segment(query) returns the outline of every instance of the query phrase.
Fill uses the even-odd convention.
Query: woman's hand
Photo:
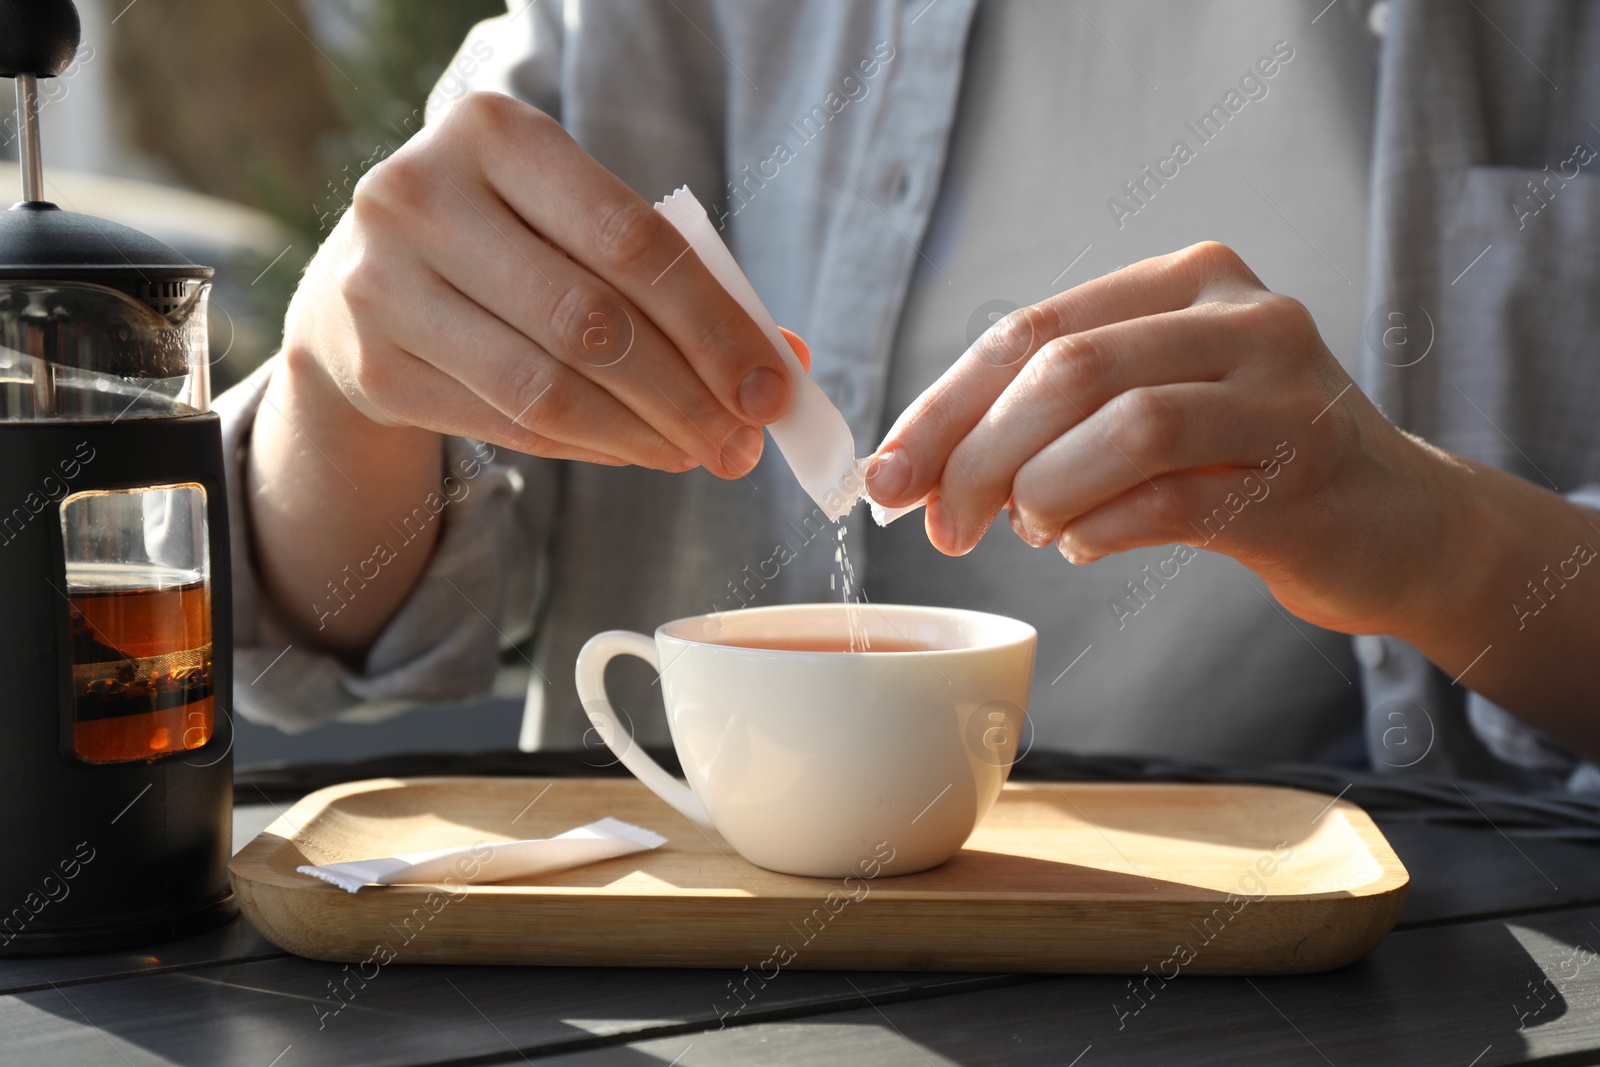
[[[762,452],[761,426],[786,411],[791,387],[781,357],[657,212],[581,149],[554,119],[507,96],[471,94],[361,179],[347,213],[311,264],[290,309],[284,334],[288,371],[325,392],[335,391],[371,422],[467,436],[535,455],[681,471],[700,464],[726,478],[752,469]]]
[[[433,521],[401,545],[391,545],[397,525],[442,491],[444,433],[540,456],[681,471],[700,465],[723,478],[744,474],[762,452],[762,425],[780,417],[790,402],[790,382],[781,356],[660,215],[582,150],[552,118],[506,96],[473,93],[362,178],[351,206],[309,266],[286,318],[282,359],[271,378],[249,440],[247,487],[257,564],[285,641],[323,648],[358,661],[409,594],[428,563],[442,523]],[[328,598],[350,566],[372,556],[375,545],[389,547],[392,559],[347,602]]]
[[[901,416],[867,470],[873,499],[894,507],[929,498],[926,523],[931,543],[949,555],[970,552],[1003,507],[1018,535],[1035,547],[1053,543],[1075,564],[1145,545],[1180,542],[1233,555],[1264,577],[1285,607],[1311,622],[1351,632],[1394,632],[1411,590],[1435,577],[1428,566],[1447,537],[1451,493],[1442,487],[1459,462],[1392,428],[1331,356],[1303,305],[1267,290],[1231,250],[1211,242],[1133,265],[1006,317]]]

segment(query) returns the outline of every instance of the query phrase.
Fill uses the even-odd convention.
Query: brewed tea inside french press
[[[72,492],[73,481],[98,457],[86,442],[41,479],[39,501],[58,500],[64,551],[64,593],[71,604],[71,669],[74,706],[73,745],[78,757],[90,762],[143,759],[204,746],[215,728],[204,489],[197,484],[157,485]],[[88,283],[0,282],[0,420],[139,420],[203,413],[209,406],[205,335],[206,281],[189,279],[147,284],[158,291],[141,299],[111,286]],[[24,515],[0,516],[0,540]]]

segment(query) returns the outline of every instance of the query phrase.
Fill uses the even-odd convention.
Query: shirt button
[[[1376,669],[1383,665],[1386,659],[1386,647],[1383,637],[1375,635],[1357,635],[1354,640],[1355,655],[1359,663],[1367,669]]]
[[[1387,35],[1390,19],[1390,9],[1389,0],[1377,0],[1368,11],[1367,25],[1371,33],[1378,38],[1383,38]]]
[[[911,191],[911,178],[909,172],[902,164],[896,163],[889,168],[884,177],[883,188],[890,202],[897,205],[902,204],[908,199]]]

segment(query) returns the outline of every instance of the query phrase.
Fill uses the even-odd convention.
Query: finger
[[[1055,540],[1060,553],[1074,564],[1085,564],[1115,553],[1147,546],[1176,543],[1248,557],[1248,546],[1261,510],[1253,510],[1278,491],[1274,478],[1258,467],[1233,467],[1183,471],[1153,478],[1071,520]]]
[[[617,399],[551,357],[526,338],[436,278],[424,298],[392,301],[389,316],[365,321],[383,323],[385,338],[363,337],[360,387],[370,400],[399,419],[426,428],[498,442],[541,455],[556,455],[540,442],[567,446],[558,458],[579,458],[571,449],[657,469],[680,471],[695,465],[695,459],[624,407]],[[418,375],[441,395],[437,403],[410,379]],[[455,380],[477,403],[471,404],[441,383]]]
[[[953,552],[968,552],[978,541],[1011,496],[1016,475],[1028,460],[1112,399],[1132,388],[1187,382],[1217,381],[1238,365],[1244,349],[1228,307],[1208,306],[1132,319],[1054,339],[1042,347],[948,457],[937,488],[953,540],[945,547]]]
[[[809,347],[804,340],[790,330],[780,326],[778,328],[788,342],[804,369],[809,373],[811,365],[811,357]]]
[[[1271,409],[1271,402],[1243,385],[1224,383],[1193,383],[1137,388],[1122,394],[1034,456],[1018,471],[1012,494],[1013,525],[1028,543],[1039,546],[1051,543],[1069,521],[1141,484],[1148,484],[1161,475],[1197,468],[1253,465],[1272,454],[1272,428],[1283,423]]]
[[[985,333],[949,370],[899,417],[869,466],[866,478],[873,499],[886,507],[904,506],[922,499],[938,484],[947,458],[1039,349],[1052,339],[1130,319],[1186,308],[1208,289],[1223,284],[1241,284],[1254,277],[1226,247],[1209,243],[1134,264],[1076,287],[1033,306],[1013,312]]]
[[[755,466],[764,445],[761,432],[727,410],[650,320],[607,284],[531,232],[499,199],[482,187],[453,183],[438,219],[411,224],[434,227],[437,232],[415,244],[415,254],[465,299],[448,309],[434,306],[435,292],[415,293],[415,298],[448,332],[482,318],[498,318],[529,343],[520,347],[507,340],[481,349],[464,337],[420,349],[431,357],[473,361],[476,391],[507,388],[517,397],[535,368],[519,355],[529,351],[547,354],[612,397],[636,418],[596,422],[595,430],[605,433],[641,420],[697,462],[723,477],[740,476]],[[403,187],[396,191],[381,185],[369,196],[368,213],[403,210],[409,202]],[[380,296],[391,307],[396,301],[390,286]],[[620,445],[612,451],[630,453],[630,446]]]
[[[466,437],[527,454],[613,466],[631,465],[648,466],[637,458],[625,458],[548,435],[528,427],[528,415],[521,423],[515,422],[454,378],[412,354],[394,347],[385,357],[394,366],[393,382],[375,393],[382,398],[379,411],[391,413],[397,422],[448,435]],[[561,419],[550,419],[549,426],[558,432],[568,432]],[[685,465],[658,467],[676,472],[693,463],[684,457]]]
[[[727,411],[753,423],[771,422],[787,410],[791,384],[781,356],[740,306],[713,277],[670,223],[618,178],[587,154],[553,118],[509,99],[487,94],[463,99],[450,114],[459,116],[464,143],[480,147],[486,179],[496,192],[528,225],[588,267],[638,307],[670,340]]]

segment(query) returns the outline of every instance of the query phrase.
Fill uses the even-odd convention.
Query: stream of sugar
[[[837,525],[837,544],[834,559],[839,568],[840,586],[846,610],[846,617],[849,634],[849,649],[853,652],[868,651],[872,647],[864,620],[862,608],[863,597],[861,591],[857,589],[853,567],[847,553],[846,544],[847,529],[842,522]]]

